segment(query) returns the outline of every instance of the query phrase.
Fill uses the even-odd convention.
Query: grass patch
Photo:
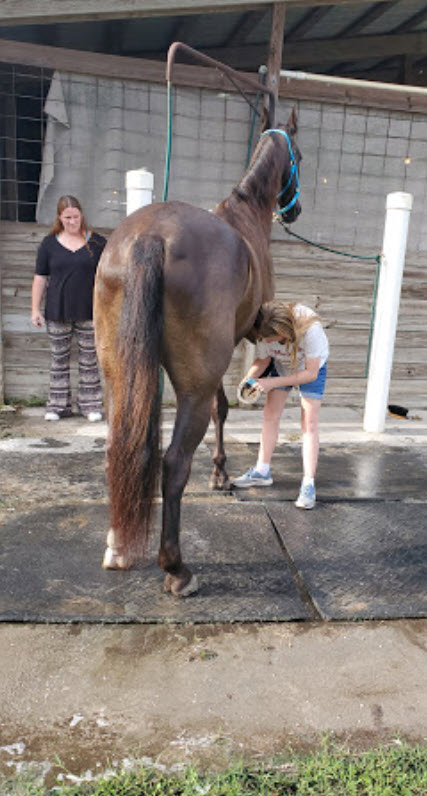
[[[96,780],[86,781],[82,779],[75,784],[62,783],[48,789],[33,782],[18,781],[6,783],[0,789],[1,796],[427,796],[427,747],[399,743],[361,753],[354,754],[326,743],[314,753],[301,755],[290,752],[285,759],[274,764],[261,766],[241,764],[222,772],[200,773],[192,767],[174,773],[163,771],[161,766],[135,768],[131,771],[111,773]]]
[[[27,399],[21,398],[10,397],[6,399],[5,404],[7,406],[11,406],[15,408],[28,407],[44,407],[46,404],[46,398],[42,398],[38,396],[30,396]]]

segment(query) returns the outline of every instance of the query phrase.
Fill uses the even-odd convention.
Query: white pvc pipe
[[[144,168],[134,170],[126,171],[126,209],[127,215],[146,205],[151,204],[152,198],[154,181],[153,174]]]
[[[382,93],[386,90],[398,95],[408,96],[409,94],[421,97],[427,97],[427,90],[425,87],[404,85],[381,82],[339,77],[314,73],[307,73],[302,71],[280,70],[280,76],[288,80],[295,80],[304,81],[308,83],[316,83],[328,86],[337,86],[345,88],[369,89],[372,92]]]
[[[383,253],[379,281],[366,396],[364,419],[364,430],[368,432],[380,432],[384,431],[389,391],[400,297],[410,213],[414,199],[410,193],[397,192],[388,194],[386,204],[386,215],[383,244]]]

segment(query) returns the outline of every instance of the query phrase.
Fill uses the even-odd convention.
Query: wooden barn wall
[[[271,246],[275,266],[277,295],[287,300],[298,299],[316,309],[324,319],[331,345],[328,386],[325,403],[329,405],[363,407],[366,387],[365,368],[376,263],[367,261],[352,260],[315,249],[304,244],[275,239]],[[0,232],[0,261],[2,288],[2,325],[5,389],[6,399],[45,398],[47,394],[50,357],[46,332],[35,329],[30,322],[30,293],[36,250],[48,227],[34,224],[16,224],[7,222],[2,224]],[[426,324],[427,280],[424,257],[409,253],[405,266],[390,395],[390,401],[414,408],[427,408],[427,328]],[[244,372],[248,344],[242,343],[236,349],[225,379],[225,387],[230,400],[235,401],[236,387]],[[174,398],[168,386],[164,399],[169,402]],[[75,363],[72,371],[74,385],[77,377]],[[275,237],[284,236],[280,230],[275,230]]]

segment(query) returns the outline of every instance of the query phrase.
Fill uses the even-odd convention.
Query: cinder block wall
[[[299,142],[303,157],[301,175],[303,212],[294,226],[295,231],[315,241],[336,246],[347,246],[377,251],[381,249],[384,224],[386,195],[391,192],[404,191],[413,194],[414,200],[408,239],[408,250],[412,252],[427,251],[427,115],[323,103],[299,102]],[[279,115],[286,117],[288,103],[281,100]]]
[[[421,408],[426,406],[426,324],[427,280],[423,257],[427,247],[427,115],[302,101],[297,103],[299,114],[299,141],[303,156],[301,172],[302,215],[291,229],[313,241],[361,254],[379,253],[382,245],[386,195],[393,191],[407,191],[415,195],[409,230],[408,255],[403,281],[402,302],[390,396],[396,402]],[[278,296],[304,301],[321,312],[331,336],[331,385],[326,401],[363,407],[365,385],[364,374],[375,266],[321,252],[313,247],[294,244],[276,223],[272,234]],[[251,122],[250,110],[241,98],[202,89],[177,88],[174,93],[173,139],[169,199],[181,199],[209,209],[226,196],[244,173]],[[163,86],[103,80],[94,95],[105,104],[112,94],[117,107],[112,109],[101,135],[109,145],[115,143],[108,173],[100,173],[96,151],[84,153],[90,177],[98,189],[81,195],[91,224],[98,229],[116,226],[125,214],[125,171],[142,165],[154,172],[154,200],[161,201],[166,140],[166,92]],[[29,320],[30,287],[37,246],[46,229],[42,225],[6,224],[0,234],[3,353],[6,397],[46,396],[49,356],[46,337],[32,329]],[[59,194],[70,190],[63,181],[70,176],[70,162],[64,170],[56,168],[54,181],[46,192],[45,223],[50,225]],[[245,369],[245,351],[242,343],[236,350],[225,378],[226,393],[233,401],[237,384]],[[280,100],[276,123],[285,122],[295,101]],[[120,191],[113,202],[107,200],[113,185]],[[103,201],[90,205],[93,196],[100,196]],[[174,399],[168,387],[165,399]],[[79,195],[78,184],[72,189]]]
[[[299,114],[299,142],[303,157],[301,176],[303,213],[294,226],[295,231],[315,241],[335,245],[381,249],[386,195],[394,191],[408,191],[415,196],[407,248],[413,252],[427,251],[427,114],[306,101],[297,103]],[[47,188],[37,216],[39,223],[51,224],[58,196],[71,191],[82,197],[88,217],[94,226],[114,228],[126,214],[125,171],[143,166],[154,173],[154,201],[162,200],[167,131],[167,99],[165,86],[134,81],[125,81],[66,74],[59,76],[64,95],[69,128],[53,123],[52,133],[56,149],[54,175]],[[173,92],[173,133],[168,198],[184,200],[210,210],[228,194],[244,173],[251,127],[251,108],[239,95],[198,88],[174,87]],[[295,101],[281,98],[278,104],[276,123],[285,122]],[[259,124],[255,124],[253,146],[258,139]]]

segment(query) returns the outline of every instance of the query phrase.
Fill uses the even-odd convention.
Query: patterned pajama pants
[[[47,321],[47,330],[50,342],[52,357],[50,375],[50,385],[47,409],[63,416],[70,415],[72,410],[70,375],[70,362],[72,339],[74,332],[77,339],[79,356],[78,357],[79,378],[77,402],[78,409],[82,415],[87,416],[90,412],[102,410],[102,391],[99,373],[95,346],[93,321],[80,321],[63,323],[51,321]]]

